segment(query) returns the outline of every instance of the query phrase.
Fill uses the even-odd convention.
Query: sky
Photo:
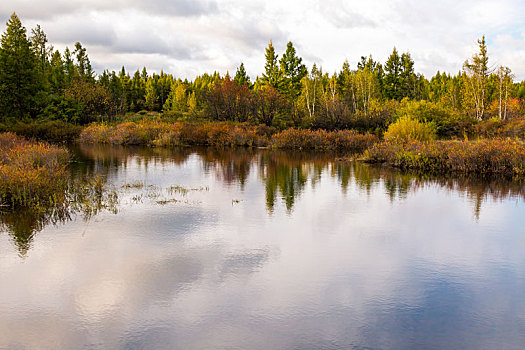
[[[394,47],[403,52],[409,52],[415,62],[415,70],[429,77],[439,70],[455,74],[460,70],[465,60],[477,51],[477,39],[486,36],[491,66],[505,65],[511,68],[517,80],[525,80],[525,5],[525,1],[507,0],[424,0],[236,0],[45,0],[1,0],[0,5],[0,31],[5,31],[5,23],[13,12],[17,13],[28,31],[39,23],[56,49],[62,50],[67,46],[71,48],[78,40],[86,47],[95,72],[100,73],[105,69],[134,71],[145,66],[150,71],[165,71],[178,77],[192,79],[198,74],[216,72],[233,74],[242,61],[252,79],[263,73],[265,49],[271,40],[280,56],[284,52],[287,42],[292,41],[299,55],[308,67],[315,63],[329,73],[339,71],[346,58],[353,68],[362,56],[372,55],[374,59],[384,63]]]

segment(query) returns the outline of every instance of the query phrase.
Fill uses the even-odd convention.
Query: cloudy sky
[[[264,66],[264,50],[271,39],[279,53],[283,52],[288,41],[293,42],[299,54],[309,67],[315,62],[329,72],[338,71],[346,58],[354,67],[360,56],[372,54],[375,59],[384,62],[394,46],[403,51],[409,51],[414,59],[416,70],[428,76],[434,75],[437,70],[455,73],[476,49],[476,40],[484,34],[487,38],[491,65],[509,65],[519,81],[525,78],[525,0],[480,0],[370,0],[366,1],[342,0],[96,0],[1,0],[0,5],[0,29],[4,31],[6,20],[15,10],[27,28],[40,24],[56,48],[72,47],[79,40],[87,49],[94,68],[99,74],[103,69],[118,70],[123,64],[129,71],[145,66],[151,71],[165,70],[177,76],[191,78],[203,72],[233,72],[242,61],[252,79],[262,73]]]

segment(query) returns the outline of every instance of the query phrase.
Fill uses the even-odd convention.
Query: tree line
[[[414,71],[414,61],[409,52],[399,52],[395,47],[385,63],[378,62],[371,56],[363,56],[354,68],[346,60],[339,71],[329,74],[315,64],[308,69],[290,41],[280,58],[271,41],[266,49],[264,72],[252,81],[241,62],[234,75],[216,73],[199,75],[191,81],[162,72],[150,73],[144,68],[133,73],[126,71],[124,67],[118,72],[105,70],[102,74],[96,75],[91,65],[86,49],[78,41],[72,49],[67,48],[61,52],[50,45],[44,31],[39,25],[28,34],[17,14],[12,14],[0,41],[0,122],[5,123],[20,120],[61,120],[77,124],[85,124],[95,121],[112,121],[127,113],[161,112],[165,116],[178,120],[209,120],[259,123],[279,128],[294,127],[305,127],[330,130],[351,128],[363,131],[384,130],[391,122],[400,108],[422,110],[430,117],[459,123],[468,120],[475,122],[492,118],[503,120],[523,117],[525,113],[525,83],[515,81],[510,68],[490,66],[484,37],[478,41],[479,51],[465,61],[461,70],[454,75],[438,72],[429,79]]]

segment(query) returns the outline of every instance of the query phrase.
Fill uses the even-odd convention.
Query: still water
[[[220,151],[203,149],[157,150],[92,146],[75,147],[71,178],[99,174],[107,183],[107,188],[118,195],[118,201],[89,216],[77,211],[56,221],[22,213],[2,213],[0,237],[0,349],[524,349],[525,343],[525,188],[521,183],[470,178],[421,177],[357,163],[336,161],[333,155],[280,153],[267,151]]]

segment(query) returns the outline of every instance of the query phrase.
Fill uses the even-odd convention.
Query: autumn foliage
[[[263,125],[252,125],[245,123],[236,123],[220,122],[196,124],[179,122],[173,123],[144,121],[137,123],[129,122],[112,126],[100,124],[93,124],[85,128],[80,135],[80,142],[89,143],[105,143],[125,145],[172,146],[188,146],[197,145],[217,147],[231,147],[235,146],[254,147],[265,147],[270,146],[275,148],[300,150],[300,149],[331,150],[349,151],[353,153],[361,153],[373,144],[379,140],[376,136],[369,134],[363,135],[351,130],[344,130],[334,131],[299,129],[290,128],[277,133],[274,128]]]
[[[366,152],[366,158],[369,162],[386,164],[404,169],[413,169],[432,172],[457,172],[483,174],[498,174],[508,176],[517,176],[521,177],[525,175],[525,146],[524,142],[508,139],[484,139],[477,141],[457,141],[413,142],[403,144],[385,141],[374,145]]]
[[[0,197],[2,204],[12,206],[20,206],[50,203],[57,200],[56,195],[67,187],[68,172],[66,168],[69,157],[66,149],[45,143],[29,141],[12,133],[2,133],[0,137]]]

